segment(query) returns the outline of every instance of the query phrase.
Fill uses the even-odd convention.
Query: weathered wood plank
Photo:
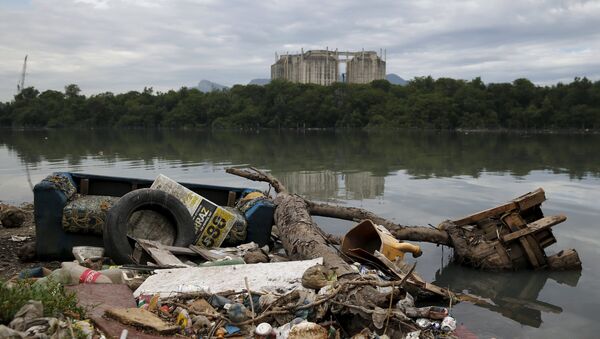
[[[161,247],[175,255],[197,256],[199,256],[199,254],[189,248],[183,247],[179,247],[163,245]]]
[[[124,324],[138,326],[148,329],[150,329],[162,334],[170,334],[176,332],[179,328],[178,326],[167,323],[153,313],[147,310],[133,307],[134,308],[110,308],[106,310],[106,315],[119,321]]]
[[[143,239],[137,239],[138,244],[151,256],[158,265],[169,265],[186,267],[187,265],[183,263],[175,256],[171,252],[166,249],[160,244],[154,241],[147,240]]]
[[[540,204],[546,200],[545,193],[543,189],[540,188],[536,190],[519,197],[505,204],[497,206],[493,208],[481,211],[460,219],[453,221],[457,226],[461,226],[476,223],[481,220],[503,214],[513,210],[525,210]]]
[[[513,202],[509,202],[509,203],[502,205],[473,214],[458,220],[452,222],[458,226],[462,226],[466,225],[473,224],[483,219],[488,218],[514,210],[517,208],[517,204]]]
[[[551,269],[556,270],[562,270],[581,269],[581,262],[577,252],[573,249],[569,249],[567,250],[563,250],[556,254],[548,257],[548,264]]]
[[[211,252],[211,250],[207,249],[194,245],[190,245],[189,247],[192,251],[196,253],[208,261],[212,261],[224,259],[227,255],[216,254],[218,253]]]
[[[513,200],[517,204],[520,211],[523,211],[540,204],[546,200],[545,193],[541,187],[536,190],[526,194]]]
[[[524,228],[513,232],[506,235],[502,236],[502,241],[509,242],[529,234],[535,233],[551,227],[566,220],[566,216],[562,215],[552,216],[543,218],[529,224]]]
[[[545,265],[545,256],[543,252],[535,240],[531,235],[527,235],[522,237],[518,237],[518,240],[526,255],[529,261],[534,268],[538,268]],[[526,227],[526,223],[521,216],[517,213],[511,213],[502,217],[503,222],[512,230],[510,231],[516,232]]]
[[[235,206],[236,194],[234,191],[229,191],[228,194],[227,206],[232,207],[234,207]]]

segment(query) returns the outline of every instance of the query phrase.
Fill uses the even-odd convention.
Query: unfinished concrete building
[[[367,52],[356,53],[351,59],[347,61],[346,72],[347,82],[352,83],[363,84],[372,82],[374,80],[385,79],[386,69],[386,64],[375,52],[369,51]]]
[[[297,54],[286,54],[279,56],[276,55],[276,61],[271,67],[271,80],[282,79],[296,83],[310,83],[322,85],[330,85],[335,82],[341,81],[351,83],[368,83],[374,80],[381,79],[385,79],[385,70],[386,64],[383,58],[383,52],[379,55],[373,51],[347,52],[331,51],[327,49],[325,50],[311,50]],[[339,76],[339,67],[341,63],[346,63],[346,72]]]

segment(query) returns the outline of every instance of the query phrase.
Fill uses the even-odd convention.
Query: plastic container
[[[123,277],[123,272],[121,269],[117,268],[109,268],[111,269],[107,269],[99,271],[98,272],[107,277],[115,284],[121,284],[125,283],[125,279]]]
[[[112,283],[111,279],[105,276],[99,272],[89,269],[78,264],[74,262],[63,262],[61,266],[63,270],[69,274],[70,278],[70,283],[74,284],[81,283],[97,283],[95,284],[105,283],[109,284]]]
[[[456,321],[453,317],[449,316],[446,316],[441,323],[441,329],[446,332],[450,332],[455,330],[456,328]]]
[[[271,200],[260,192],[251,192],[241,199],[236,206],[244,215],[247,221],[247,233],[245,242],[255,242],[261,247],[268,244],[270,239],[272,229],[275,206]]]
[[[56,282],[65,285],[71,284],[71,278],[70,274],[66,271],[62,269],[57,269],[53,271],[47,276],[39,279],[32,285],[35,286],[42,286],[47,284],[48,280],[53,280],[51,281]]]

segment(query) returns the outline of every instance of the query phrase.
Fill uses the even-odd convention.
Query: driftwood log
[[[376,215],[369,211],[361,208],[351,207],[337,206],[309,201],[306,201],[311,215],[329,217],[358,222],[362,220],[369,219],[375,223],[383,226],[391,232],[396,238],[400,240],[424,242],[428,242],[443,245],[451,245],[449,236],[446,231],[427,226],[404,226],[391,221]]]

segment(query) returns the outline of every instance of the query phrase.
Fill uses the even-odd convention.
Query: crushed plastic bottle
[[[110,269],[105,269],[98,272],[107,277],[115,284],[121,284],[125,283],[125,281],[123,275],[123,270],[122,270],[118,268],[108,268]]]
[[[453,317],[449,316],[448,316],[444,318],[441,323],[441,329],[446,332],[451,332],[455,330],[456,328],[456,321]]]

